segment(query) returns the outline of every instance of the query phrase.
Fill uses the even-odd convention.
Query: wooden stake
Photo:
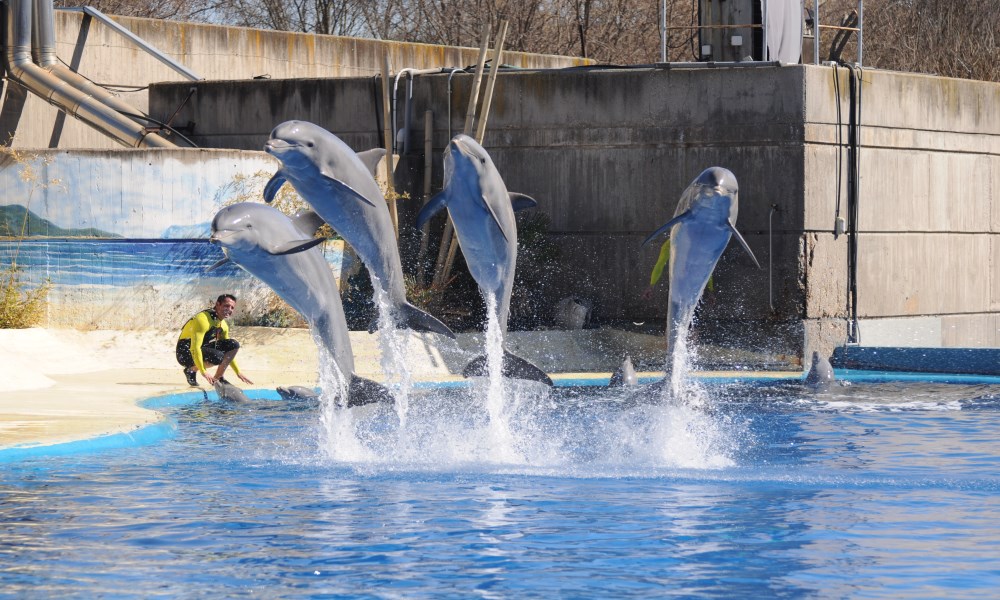
[[[426,110],[424,116],[424,154],[425,158],[424,167],[423,206],[431,199],[431,185],[433,161],[433,114],[431,110]],[[425,260],[428,249],[429,235],[429,223],[425,223],[421,232],[420,248],[418,254],[418,271],[417,280],[420,287],[425,287]]]
[[[482,78],[489,41],[489,25],[487,22],[483,27],[481,39],[481,44],[472,88],[467,109],[465,125],[463,131],[467,135],[472,135],[476,110],[478,102],[479,90]]]
[[[386,199],[395,233],[398,240],[398,216],[394,188],[394,170],[395,166],[390,109],[390,69],[388,51],[384,56],[382,68],[383,95],[383,128],[384,146],[386,150],[385,162],[386,182]]]

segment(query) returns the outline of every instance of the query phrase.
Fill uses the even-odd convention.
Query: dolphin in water
[[[835,377],[833,369],[828,359],[822,356],[815,350],[812,355],[811,367],[806,376],[804,382],[807,386],[818,389],[827,387],[835,381]]]
[[[280,386],[275,389],[283,400],[314,400],[320,397],[314,389],[302,386]]]
[[[289,182],[303,199],[353,248],[374,278],[373,287],[382,291],[390,303],[396,324],[416,330],[434,332],[453,338],[454,334],[445,324],[407,301],[396,236],[386,201],[374,178],[376,167],[385,154],[384,149],[374,149],[358,154],[334,134],[312,123],[294,120],[282,123],[275,127],[264,147],[265,151],[279,160],[283,164],[265,186],[264,199],[271,202],[283,184]]]
[[[667,344],[668,358],[666,368],[668,373],[672,371],[679,338],[687,334],[697,305],[720,257],[731,239],[735,237],[759,269],[760,265],[744,239],[735,228],[738,209],[738,183],[733,173],[722,167],[710,167],[702,172],[683,192],[672,219],[647,237],[642,246],[669,230],[670,239],[669,276],[669,293],[667,321]]]
[[[276,209],[265,204],[245,202],[223,208],[214,216],[210,241],[222,247],[226,257],[211,267],[216,267],[228,261],[233,262],[265,283],[305,319],[318,346],[330,355],[348,384],[347,406],[392,400],[392,394],[381,385],[354,375],[354,360],[342,303],[335,279],[320,250],[314,247],[324,240],[311,237],[294,221]],[[304,217],[299,223],[309,221]]]
[[[238,402],[247,402],[250,400],[243,391],[238,387],[224,380],[217,380],[213,386],[220,399],[222,400]]]
[[[609,381],[609,387],[630,387],[638,385],[639,379],[629,355],[626,355],[621,364],[613,373]]]
[[[498,321],[505,339],[510,302],[514,279],[517,250],[517,232],[514,211],[537,206],[535,200],[522,194],[509,193],[490,156],[480,144],[465,134],[459,134],[451,140],[444,154],[444,188],[429,201],[418,214],[416,227],[421,228],[431,217],[445,207],[452,219],[458,240],[470,272],[484,297],[492,297],[496,303]],[[526,360],[504,350],[503,372],[505,376],[538,381],[552,385],[551,379],[540,369]],[[487,374],[486,355],[473,360],[462,373],[466,376]]]

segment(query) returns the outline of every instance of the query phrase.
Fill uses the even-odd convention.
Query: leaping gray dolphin
[[[213,268],[229,260],[264,282],[306,320],[317,343],[333,359],[348,385],[347,406],[392,400],[392,394],[381,385],[354,375],[354,360],[341,298],[331,269],[316,246],[324,239],[307,237],[301,227],[302,219],[297,224],[275,208],[263,204],[246,202],[225,207],[217,213],[212,222],[211,242],[222,247],[226,258],[215,264]]]
[[[718,261],[729,242],[731,237],[735,237],[756,265],[761,267],[746,242],[735,228],[738,210],[738,182],[729,170],[719,167],[710,167],[702,172],[683,192],[672,219],[647,237],[642,246],[669,230],[670,242],[669,273],[669,299],[667,319],[667,344],[668,358],[665,370],[672,371],[679,336],[686,336],[694,315],[695,309]]]
[[[447,207],[469,270],[484,297],[491,296],[496,301],[498,321],[505,339],[517,254],[517,233],[514,211],[537,206],[535,200],[522,194],[509,193],[491,158],[484,148],[469,136],[460,133],[452,139],[444,153],[444,188],[429,201],[418,214],[416,227],[421,228],[426,221],[443,208]],[[510,377],[534,380],[552,385],[551,379],[540,369],[526,360],[504,350],[503,375]],[[469,363],[463,372],[466,377],[488,373],[486,356],[480,356]]]
[[[279,160],[283,164],[266,185],[263,197],[270,203],[283,184],[289,182],[303,199],[353,248],[374,278],[373,287],[383,291],[391,304],[394,320],[398,325],[417,330],[434,332],[454,338],[454,333],[439,320],[408,302],[405,295],[404,278],[394,229],[385,199],[374,178],[376,167],[386,152],[382,149],[374,149],[358,154],[332,133],[312,123],[294,120],[282,123],[275,127],[264,147],[265,151]]]

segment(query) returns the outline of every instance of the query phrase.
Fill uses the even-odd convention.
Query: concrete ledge
[[[831,362],[834,367],[841,368],[878,371],[902,371],[932,373],[970,374],[979,375],[1000,375],[1000,348],[911,348],[889,347],[864,347],[844,346],[835,349]]]

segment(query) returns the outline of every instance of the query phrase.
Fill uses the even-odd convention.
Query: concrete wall
[[[660,284],[651,300],[641,298],[658,248],[639,249],[642,238],[671,217],[680,192],[705,166],[730,167],[741,183],[739,227],[765,269],[758,272],[735,244],[723,256],[700,316],[699,334],[712,341],[756,346],[793,354],[817,348],[826,352],[846,339],[847,237],[834,238],[837,120],[833,70],[828,67],[757,65],[743,68],[621,69],[503,73],[499,78],[485,142],[510,189],[533,195],[551,220],[550,234],[562,250],[554,298],[570,293],[595,300],[598,319],[639,321],[664,317],[666,288]],[[908,339],[948,346],[996,345],[1000,291],[1000,111],[1000,85],[870,70],[864,72],[860,161],[859,310],[863,343],[903,343]],[[379,127],[368,80],[309,80],[204,83],[179,116],[196,122],[197,142],[209,146],[260,148],[274,124],[292,118],[314,121],[337,133],[359,151],[379,144]],[[438,75],[416,78],[413,114],[434,111],[435,180],[440,179],[439,156],[451,133],[459,131],[470,88],[468,75],[449,78]],[[187,93],[187,86],[154,85],[151,101],[153,115],[171,111]],[[417,151],[402,160],[396,179],[419,188],[421,158]],[[841,68],[842,129],[846,129],[847,73]],[[914,339],[912,319],[929,319],[940,335],[925,329]],[[424,139],[421,124],[413,139]]]
[[[271,79],[324,77],[372,77],[381,73],[384,55],[388,53],[393,72],[406,68],[464,67],[477,64],[478,48],[463,48],[283,32],[114,16],[116,21],[162,52],[207,80],[234,80],[267,77]],[[83,18],[82,13],[57,11],[55,20],[58,57],[83,75],[99,83],[114,86],[117,95],[143,113],[148,109],[147,85],[154,82],[187,81],[184,77],[102,23]],[[18,148],[116,148],[120,146],[74,118],[65,119],[58,110],[36,97],[28,96],[17,85],[5,85],[0,117],[0,138]],[[562,67],[590,63],[583,59],[512,52],[504,52],[503,63],[523,68]]]

